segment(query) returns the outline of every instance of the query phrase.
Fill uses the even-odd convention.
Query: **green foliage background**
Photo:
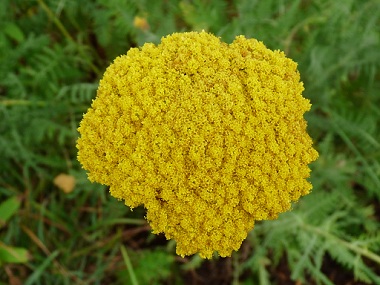
[[[304,95],[314,104],[307,116],[310,133],[321,156],[312,166],[313,193],[299,200],[292,212],[282,214],[278,220],[258,223],[241,248],[229,261],[230,274],[221,284],[283,284],[276,273],[285,269],[286,281],[295,284],[343,284],[330,272],[337,272],[357,284],[380,284],[380,5],[380,0],[223,0],[167,0],[163,1],[137,0],[98,0],[84,1],[62,0],[1,0],[0,5],[0,284],[185,284],[184,279],[209,263],[221,264],[221,258],[203,262],[198,256],[183,259],[176,256],[174,242],[151,235],[144,219],[144,209],[138,209],[132,212],[120,202],[111,198],[103,186],[89,183],[76,158],[77,126],[95,96],[98,83],[105,69],[117,55],[124,54],[130,48],[149,42],[159,43],[161,37],[174,32],[206,29],[230,43],[240,33],[261,40],[271,49],[280,49],[297,62],[306,88]],[[67,173],[76,179],[75,191],[66,194],[54,185],[53,180],[59,173]],[[134,20],[136,16],[146,20],[148,26],[135,26]]]

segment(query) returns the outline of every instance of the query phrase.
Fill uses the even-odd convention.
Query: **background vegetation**
[[[224,0],[167,0],[163,1],[137,0],[1,0],[0,8],[0,284],[262,284],[380,284],[380,12],[380,0]],[[280,49],[297,62],[306,88],[304,95],[312,101],[314,107],[307,115],[310,131],[321,157],[312,165],[313,192],[299,201],[292,212],[282,214],[278,220],[258,223],[238,252],[231,258],[204,261],[195,256],[182,259],[175,255],[175,244],[161,236],[152,236],[144,219],[144,209],[140,208],[132,212],[120,202],[110,197],[105,187],[89,183],[76,158],[77,126],[95,96],[98,83],[105,69],[115,57],[146,42],[159,43],[161,36],[176,32],[203,29],[213,32],[229,43],[237,35],[242,34],[262,40],[270,49]]]

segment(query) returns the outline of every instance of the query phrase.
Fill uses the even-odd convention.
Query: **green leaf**
[[[16,24],[12,23],[7,23],[7,24],[4,29],[4,32],[12,39],[18,42],[19,43],[24,41],[25,37],[23,32],[22,31]]]
[[[130,250],[128,254],[125,248],[121,247],[125,265],[126,265],[126,269],[118,272],[119,277],[122,284],[156,285],[170,277],[173,273],[174,258],[172,254],[163,249],[145,250],[134,252]]]
[[[28,252],[25,248],[13,247],[0,243],[0,264],[3,263],[24,263],[28,261]]]
[[[137,266],[135,266],[135,272],[136,276],[139,281],[140,285],[156,284],[160,284],[160,280],[164,280],[168,278],[171,274],[172,264],[174,263],[174,259],[173,255],[169,253],[164,250],[158,249],[153,250],[146,250],[139,252],[138,261]]]
[[[12,197],[0,204],[0,228],[5,225],[5,224],[10,218],[13,215],[17,212],[20,206],[20,200],[16,197]]]

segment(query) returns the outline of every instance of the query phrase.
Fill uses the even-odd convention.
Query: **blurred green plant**
[[[61,0],[2,0],[0,4],[0,277],[1,284],[121,284],[130,282],[128,270],[133,269],[138,284],[181,284],[187,272],[195,272],[208,264],[197,257],[182,259],[175,258],[173,245],[151,236],[143,218],[145,212],[139,208],[132,212],[120,202],[111,198],[103,186],[89,183],[76,160],[77,124],[95,96],[99,78],[112,60],[129,49],[147,42],[157,43],[162,36],[178,31],[207,29],[229,43],[239,33],[262,40],[269,48],[284,50],[288,56],[298,62],[305,88],[304,94],[313,104],[312,111],[308,113],[309,131],[315,140],[321,158],[313,164],[312,181],[314,192],[300,201],[292,212],[284,214],[277,220],[258,224],[224,273],[233,284],[282,284],[276,272],[286,269],[287,280],[309,284],[337,284],[336,277],[327,265],[333,264],[339,274],[367,284],[380,284],[380,234],[380,95],[380,2],[376,0],[359,1],[307,0],[224,0],[168,0],[164,1],[110,0],[75,1]],[[66,194],[52,183],[61,172],[76,178],[75,190]],[[125,264],[120,249],[124,245],[132,265]]]
[[[0,266],[5,263],[24,263],[28,261],[28,253],[26,249],[17,247],[8,246],[0,241]],[[20,206],[20,202],[17,197],[11,197],[6,200],[0,204],[0,229],[6,226],[8,220],[18,211]]]

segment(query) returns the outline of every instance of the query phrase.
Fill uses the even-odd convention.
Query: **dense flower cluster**
[[[146,217],[155,233],[164,233],[166,237],[177,241],[177,253],[182,256],[200,253],[201,257],[210,258],[215,250],[222,256],[230,256],[233,250],[237,250],[257,220],[274,219],[281,213],[290,209],[291,203],[309,192],[312,187],[307,180],[310,172],[308,165],[318,157],[307,131],[303,114],[311,108],[309,101],[301,96],[303,89],[296,63],[285,57],[284,52],[268,50],[260,41],[239,36],[229,45],[213,35],[205,32],[174,33],[164,38],[159,45],[147,43],[141,48],[131,48],[126,55],[119,57],[108,67],[100,84],[96,98],[80,124],[79,131],[81,136],[77,143],[79,160],[88,173],[89,179],[110,186],[110,193],[132,208],[143,204],[147,211]]]

